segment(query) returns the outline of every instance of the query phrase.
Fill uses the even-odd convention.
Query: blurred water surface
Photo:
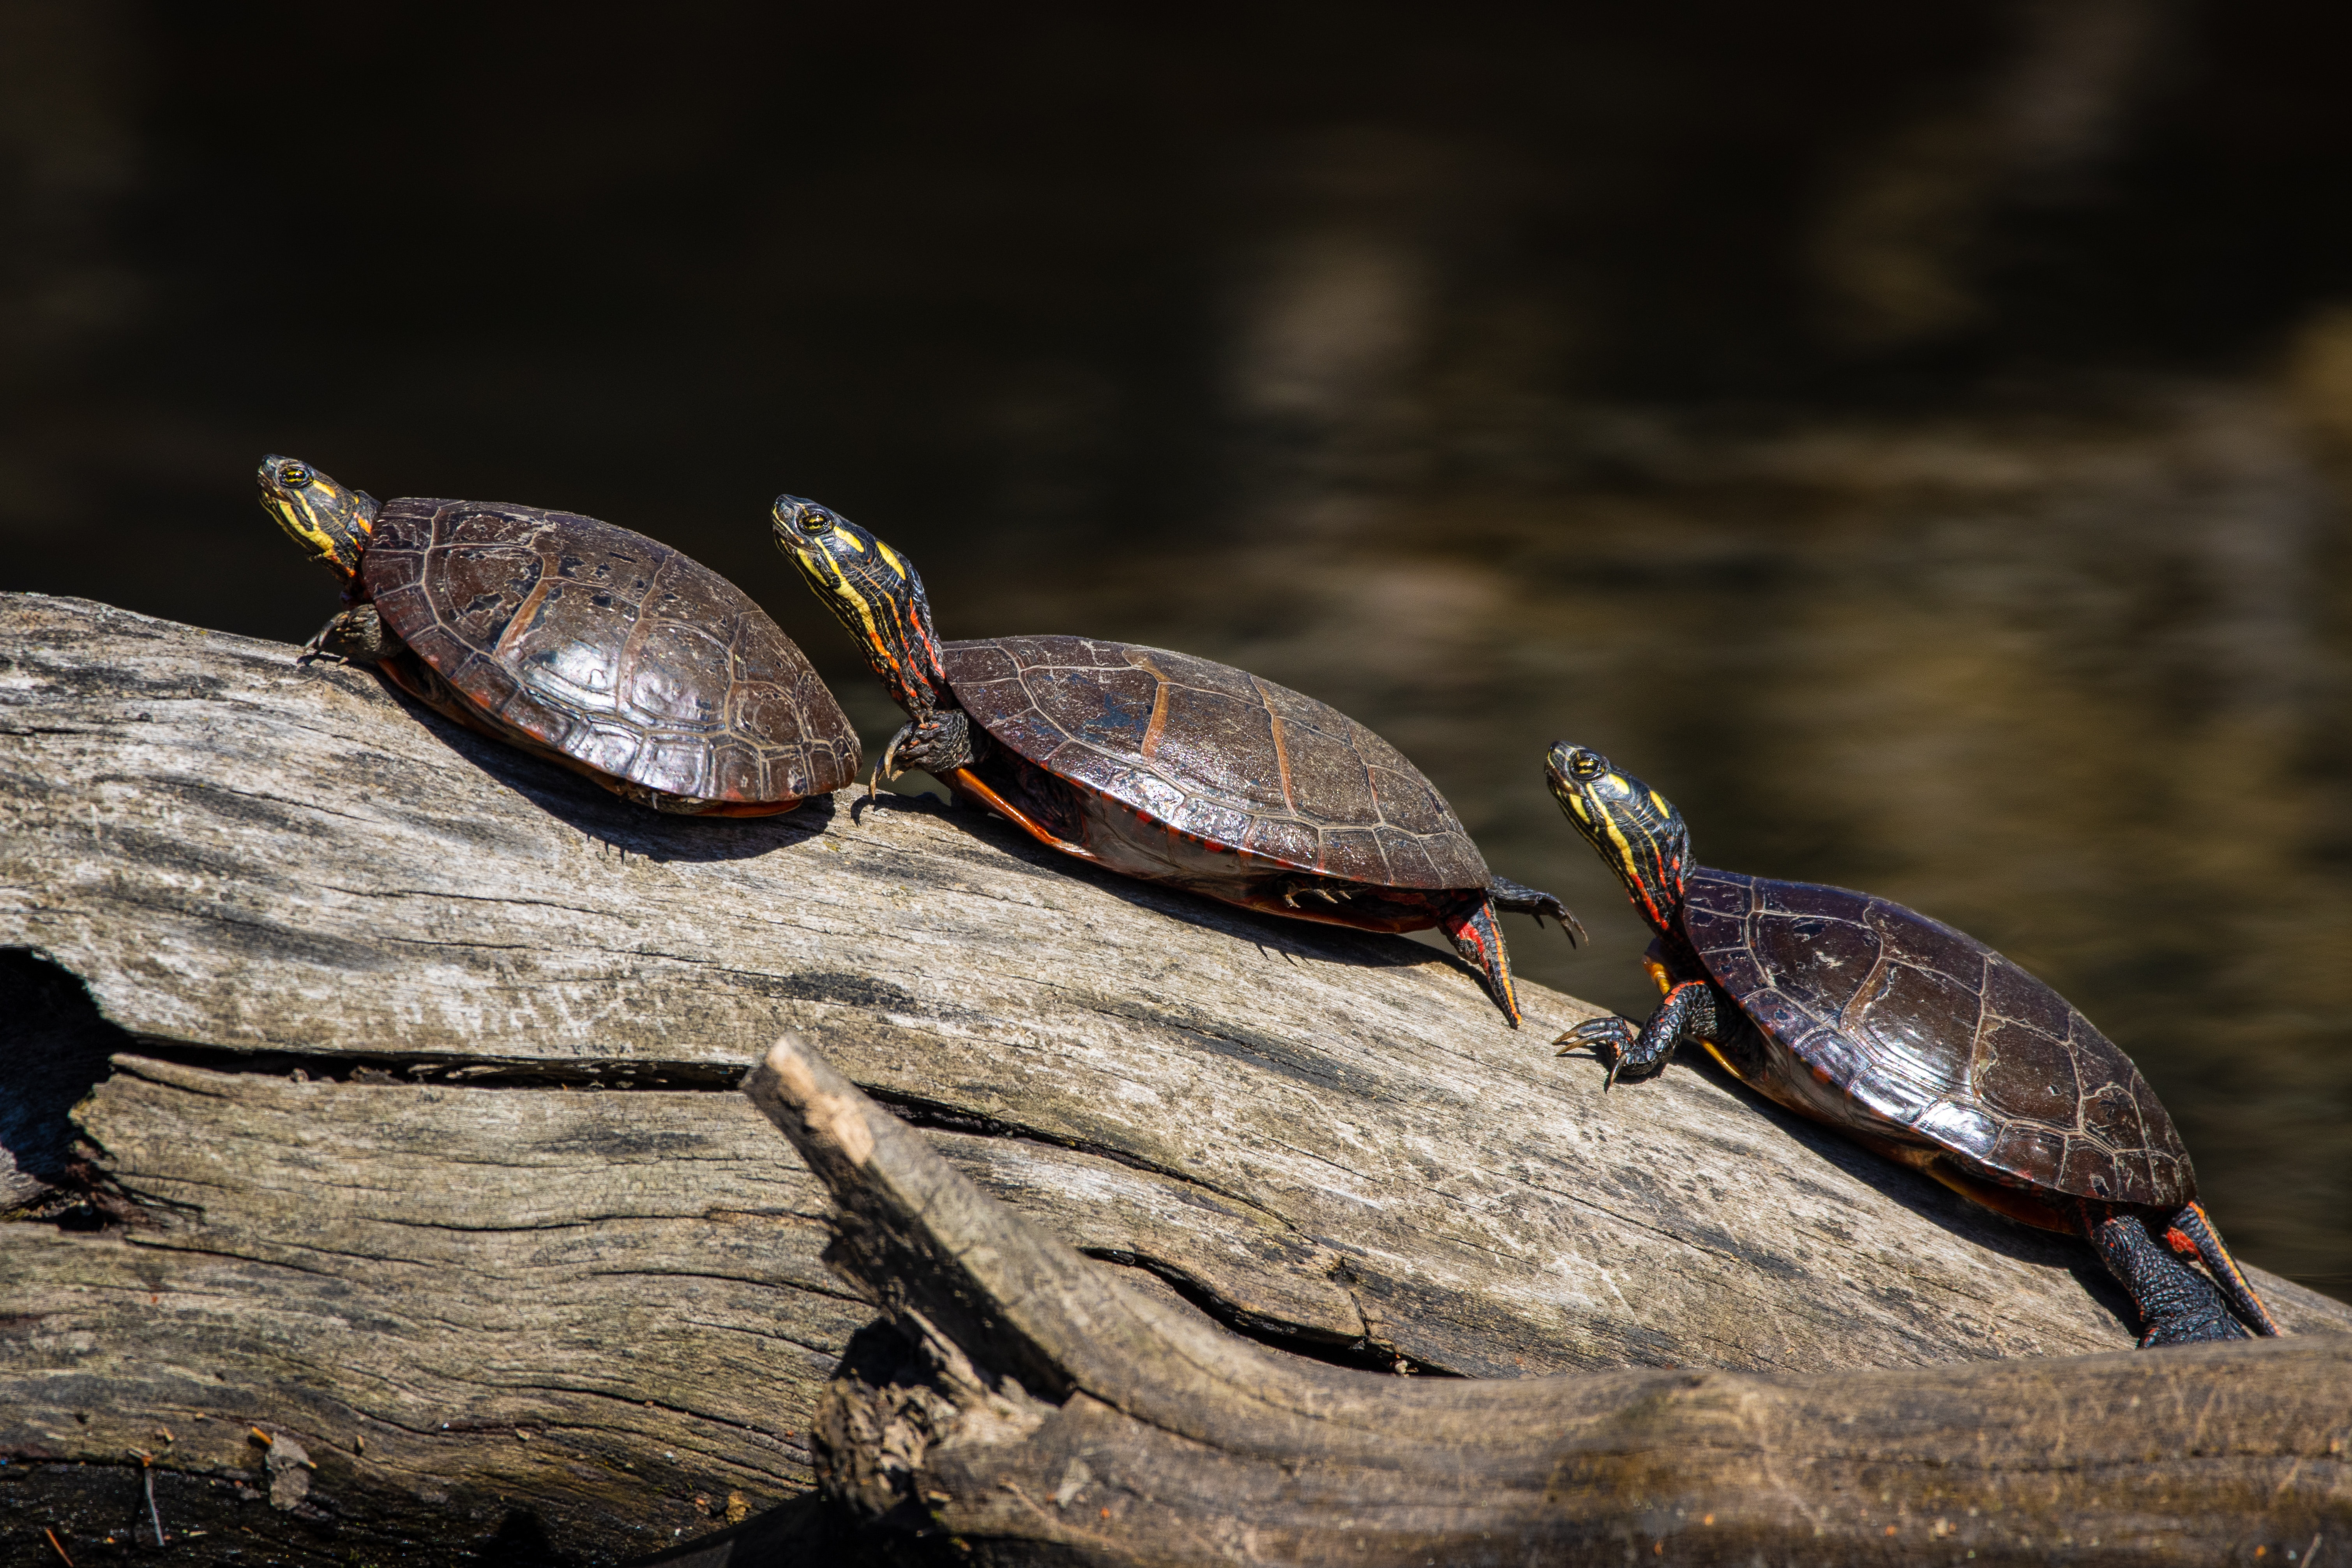
[[[11,242],[0,268],[0,521],[11,586],[83,594],[205,624],[299,641],[334,598],[250,502],[261,452],[292,451],[377,494],[453,494],[576,508],[661,536],[734,576],[804,643],[874,743],[897,721],[845,641],[766,544],[765,501],[779,489],[822,498],[910,551],[949,635],[1087,631],[1222,658],[1336,703],[1402,745],[1448,793],[1499,871],[1567,894],[1594,932],[1589,951],[1511,921],[1524,972],[1639,1016],[1643,930],[1542,788],[1540,754],[1558,737],[1600,745],[1680,804],[1710,864],[1884,892],[1983,937],[2060,987],[2137,1058],[2184,1129],[2219,1223],[2249,1258],[2342,1293],[2352,1271],[2352,806],[2344,494],[2352,466],[2352,126],[2331,72],[2348,24],[2316,8],[2117,1],[1938,6],[1488,7],[1440,19],[1376,5],[1140,17],[706,5],[688,15],[450,6],[183,8],[92,2],[0,10],[0,161]]]

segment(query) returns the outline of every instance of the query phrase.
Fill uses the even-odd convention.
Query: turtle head
[[[346,582],[355,575],[381,504],[366,492],[347,489],[320,470],[298,459],[270,454],[263,459],[257,473],[262,506],[295,541]]]
[[[1691,859],[1689,834],[1681,814],[1647,784],[1614,767],[1605,755],[1563,741],[1551,746],[1547,758],[1548,783],[1566,815],[1622,880],[1646,921],[1662,934],[1671,930],[1684,894],[1685,877]]]
[[[872,533],[819,503],[785,494],[772,507],[773,539],[865,652],[870,665],[898,703],[918,721],[953,706],[922,581],[913,566]]]

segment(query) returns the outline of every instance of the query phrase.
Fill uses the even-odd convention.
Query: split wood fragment
[[[996,1563],[1473,1564],[1618,1560],[1629,1551],[1685,1562],[1885,1563],[1923,1551],[1982,1562],[2042,1561],[2059,1549],[2101,1563],[2210,1561],[2343,1532],[2352,1514],[2352,1339],[2336,1336],[1804,1378],[1707,1371],[1588,1373],[1513,1381],[1402,1379],[1309,1363],[1249,1343],[1132,1291],[982,1192],[794,1037],[785,1035],[745,1086],[839,1205],[837,1263],[885,1304],[897,1334],[868,1336],[833,1385],[821,1422],[820,1465],[828,1494],[881,1527],[955,1543]]]

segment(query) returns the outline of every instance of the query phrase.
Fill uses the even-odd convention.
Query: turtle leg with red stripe
[[[1612,1061],[1603,1088],[1610,1087],[1622,1072],[1643,1077],[1660,1068],[1679,1045],[1717,1038],[1723,1024],[1712,984],[1694,979],[1672,985],[1651,1017],[1637,1028],[1627,1019],[1612,1016],[1590,1020],[1567,1031],[1557,1039],[1562,1056],[1580,1047],[1607,1052]]]
[[[1522,1020],[1507,958],[1496,920],[1496,900],[1490,895],[1473,894],[1442,913],[1436,924],[1464,960],[1476,969],[1512,1027],[1518,1027]]]

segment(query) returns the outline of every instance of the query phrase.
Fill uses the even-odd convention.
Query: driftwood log
[[[151,1540],[156,1517],[188,1561],[263,1539],[281,1562],[341,1562],[379,1544],[414,1562],[460,1561],[488,1538],[505,1561],[615,1561],[805,1496],[819,1397],[875,1308],[824,1266],[825,1193],[733,1089],[759,1043],[795,1028],[982,1189],[1165,1307],[1297,1356],[1356,1368],[1492,1379],[1630,1366],[1785,1373],[2076,1354],[2128,1346],[2127,1306],[2076,1245],[2014,1228],[1745,1094],[1697,1063],[1604,1096],[1592,1063],[1552,1058],[1547,1040],[1592,1009],[1528,984],[1528,1028],[1505,1028],[1465,969],[1427,945],[1269,919],[1087,870],[976,816],[889,795],[749,822],[663,818],[396,701],[362,670],[293,664],[293,651],[69,600],[0,595],[0,1539]],[[2344,1305],[2262,1277],[2291,1331],[2352,1329]]]
[[[1451,1565],[1487,1568],[1534,1562],[1862,1563],[1937,1561],[2154,1563],[2305,1559],[2352,1524],[2352,1338],[2332,1334],[2170,1351],[1777,1378],[1718,1371],[1587,1373],[1528,1380],[1409,1379],[1322,1364],[1254,1345],[1135,1292],[999,1204],[791,1035],[777,1043],[746,1089],[794,1142],[841,1207],[839,1263],[889,1310],[891,1331],[861,1336],[816,1423],[826,1493],[871,1526],[971,1563]]]

